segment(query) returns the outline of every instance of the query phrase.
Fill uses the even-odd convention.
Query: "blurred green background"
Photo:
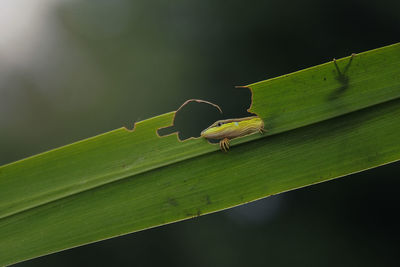
[[[316,0],[291,1],[283,0],[255,1],[192,1],[64,0],[0,1],[0,164],[4,164],[123,126],[132,128],[134,122],[177,109],[185,100],[192,98],[204,99],[219,104],[227,117],[245,115],[250,97],[248,91],[235,89],[234,85],[243,85],[295,71],[355,53],[399,42],[400,30],[400,2],[396,0],[367,1],[357,0],[320,1]],[[397,266],[400,236],[397,214],[400,164],[396,163],[340,179],[286,193],[225,211],[80,247],[21,263],[15,266],[110,266],[381,266]],[[199,134],[197,119],[206,125],[216,119],[216,114],[194,104],[184,138]]]

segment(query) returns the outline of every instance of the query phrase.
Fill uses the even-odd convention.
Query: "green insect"
[[[219,120],[214,123],[206,129],[201,132],[201,136],[208,139],[220,139],[219,143],[221,150],[226,152],[229,148],[229,141],[235,138],[256,133],[263,133],[267,130],[264,129],[264,123],[262,119],[256,116],[251,116],[253,117],[248,117],[236,119]]]

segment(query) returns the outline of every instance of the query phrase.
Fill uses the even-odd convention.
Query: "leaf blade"
[[[325,64],[293,74],[250,85],[254,93],[252,110],[265,120],[270,136],[264,139],[259,134],[231,141],[234,146],[228,154],[220,153],[217,146],[213,146],[201,139],[193,139],[183,142],[177,141],[176,134],[160,138],[156,134],[157,128],[167,126],[173,121],[173,112],[138,123],[132,133],[123,128],[20,161],[0,167],[0,264],[7,264],[67,248],[227,208],[273,194],[323,181],[390,162],[399,159],[399,100],[387,101],[398,98],[400,91],[399,70],[397,60],[400,54],[399,44],[364,53],[371,63],[383,50],[386,56],[376,64],[384,69],[385,75],[375,74],[374,69],[366,61],[357,68],[358,72],[349,72],[348,90],[341,93],[340,97],[329,99],[329,94],[337,88],[332,63]],[[321,75],[329,73],[331,87],[318,86],[314,83],[324,84],[313,71]],[[297,85],[301,76],[307,93],[292,85]],[[281,97],[287,88],[292,88],[286,97]],[[368,84],[368,90],[359,90]],[[340,69],[343,65],[343,59],[339,64]],[[372,83],[370,75],[375,75]]]

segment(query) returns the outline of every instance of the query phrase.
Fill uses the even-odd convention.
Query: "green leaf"
[[[324,181],[391,162],[400,159],[400,101],[395,99],[400,96],[400,45],[396,44],[367,52],[337,61],[338,67],[332,62],[273,79],[249,85],[253,93],[252,111],[264,120],[268,133],[262,136],[258,134],[233,140],[231,150],[227,153],[222,153],[217,145],[212,145],[202,139],[191,139],[180,142],[175,134],[163,137],[157,136],[157,129],[171,125],[175,112],[168,113],[137,123],[133,132],[123,128],[0,167],[0,264],[9,264],[72,247],[224,209],[281,192]]]

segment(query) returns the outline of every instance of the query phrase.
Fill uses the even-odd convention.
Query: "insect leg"
[[[227,152],[227,147],[226,146],[225,139],[222,139],[220,142],[220,147],[222,151]]]
[[[226,138],[225,141],[226,139],[225,143],[228,150],[230,147],[229,139]]]
[[[333,58],[333,62],[339,75],[342,75],[338,66],[335,58]]]
[[[354,54],[353,52],[350,58],[350,60],[346,66],[344,72],[343,71],[343,75],[341,72],[338,66],[335,58],[333,58],[333,62],[337,71],[339,75],[340,76],[344,75],[344,73],[346,73],[355,55],[356,56],[355,52]]]
[[[223,152],[227,152],[228,149],[229,151],[229,139],[227,138],[225,138],[220,141],[221,146],[221,150],[225,151]]]

